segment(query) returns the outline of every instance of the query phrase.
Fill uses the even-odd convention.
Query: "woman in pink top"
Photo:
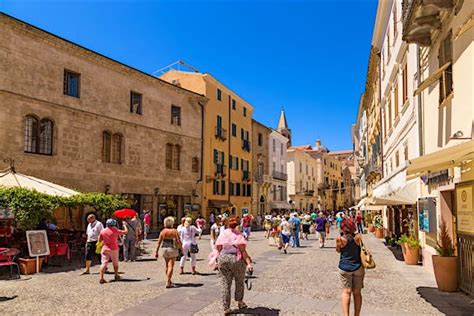
[[[118,222],[114,219],[108,219],[106,223],[106,229],[102,230],[99,236],[99,241],[102,241],[101,259],[100,278],[100,284],[106,283],[104,276],[105,271],[108,265],[109,261],[112,261],[114,269],[115,275],[115,280],[120,280],[120,277],[118,273],[119,254],[118,237],[121,235],[127,234],[127,230],[126,225],[124,230],[120,230],[116,228]]]
[[[243,300],[244,296],[244,282],[246,269],[252,272],[253,268],[252,261],[247,252],[247,243],[244,237],[237,228],[239,222],[233,216],[228,219],[224,232],[220,234],[216,242],[216,248],[209,256],[209,264],[211,267],[217,264],[221,275],[221,283],[223,288],[222,301],[225,315],[230,314],[231,290],[232,281],[235,280],[235,299],[238,303],[239,310],[247,307]]]

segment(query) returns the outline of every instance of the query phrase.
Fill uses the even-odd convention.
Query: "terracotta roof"
[[[348,155],[353,154],[353,150],[342,150],[340,151],[332,151],[328,153],[328,154],[332,156],[343,155]]]
[[[289,147],[289,149],[305,150],[306,151],[311,150],[312,148],[310,144],[306,145],[294,146]]]

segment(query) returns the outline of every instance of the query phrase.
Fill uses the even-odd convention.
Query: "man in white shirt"
[[[90,274],[90,269],[92,262],[93,256],[97,256],[95,252],[96,250],[96,246],[99,236],[100,232],[104,229],[103,224],[99,221],[97,221],[94,214],[90,214],[87,218],[88,224],[86,232],[87,238],[85,253],[86,259],[86,270],[81,274]]]

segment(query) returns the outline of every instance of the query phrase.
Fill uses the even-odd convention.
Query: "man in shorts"
[[[320,212],[318,217],[316,220],[316,229],[319,241],[319,247],[321,248],[325,247],[324,246],[326,235],[326,228],[327,220],[323,213],[321,212]]]

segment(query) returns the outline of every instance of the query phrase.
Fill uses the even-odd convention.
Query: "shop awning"
[[[426,79],[422,82],[420,84],[416,90],[415,89],[414,94],[415,96],[421,93],[422,91],[430,86],[437,81],[441,77],[443,73],[451,64],[451,62],[448,62],[433,73]]]
[[[414,179],[406,182],[404,186],[393,191],[386,192],[382,195],[373,197],[373,205],[407,205],[416,204],[418,196],[417,195],[417,186],[418,180]]]
[[[271,209],[290,209],[292,208],[290,204],[288,202],[282,201],[273,201],[268,203]]]
[[[215,208],[222,208],[231,207],[232,205],[229,201],[223,200],[209,200],[208,203],[208,207]]]
[[[409,165],[407,171],[407,178],[410,179],[416,178],[429,173],[460,166],[464,162],[468,162],[474,159],[474,139],[461,144],[442,149],[433,153],[419,157],[409,161]]]

